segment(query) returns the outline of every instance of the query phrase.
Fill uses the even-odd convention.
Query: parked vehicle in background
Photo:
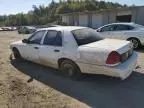
[[[119,77],[122,79],[126,79],[132,72],[136,65],[137,57],[137,53],[133,51],[133,46],[131,42],[123,40],[109,39],[103,39],[92,29],[84,27],[78,27],[68,26],[64,27],[60,26],[62,27],[56,27],[46,28],[40,29],[33,34],[27,39],[23,39],[25,40],[15,42],[11,44],[11,48],[13,52],[16,59],[24,58],[24,59],[28,60],[44,65],[60,69],[63,72],[67,73],[68,76],[74,78],[78,78],[82,73],[97,74],[101,74],[115,77]]]
[[[58,27],[62,25],[39,25],[41,26],[36,26],[37,29],[44,28],[54,27]]]
[[[100,36],[104,38],[108,38],[121,39],[131,41],[133,44],[133,46],[135,49],[141,46],[142,45],[144,45],[144,26],[138,24],[132,23],[111,23],[113,24],[109,24],[99,28],[95,31],[99,32],[102,35]]]
[[[29,26],[21,26],[19,27],[18,28],[18,33],[21,34],[30,34],[36,31],[37,29],[35,27]]]
[[[60,27],[62,25],[50,25],[47,27]]]
[[[3,31],[2,27],[1,29],[0,27],[0,31]]]
[[[18,30],[17,29],[17,27],[11,27],[12,31]]]
[[[0,28],[4,31],[12,31],[12,28],[10,27],[2,27]]]

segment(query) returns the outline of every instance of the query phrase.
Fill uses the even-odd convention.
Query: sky
[[[19,13],[23,12],[24,13],[29,12],[27,11],[32,10],[32,5],[38,5],[42,4],[46,5],[50,3],[52,1],[50,0],[0,0],[0,15],[4,15],[4,14],[6,15]],[[140,6],[140,5],[144,5],[144,0],[104,0],[106,1],[117,2],[123,4],[131,5],[134,4]],[[54,0],[57,1],[59,0]]]

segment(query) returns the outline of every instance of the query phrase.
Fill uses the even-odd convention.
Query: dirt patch
[[[0,32],[0,108],[54,108],[61,108],[72,107],[70,108],[76,107],[80,107],[85,108],[83,107],[88,107],[87,105],[62,93],[54,89],[49,86],[39,82],[32,78],[32,81],[30,77],[31,76],[26,75],[11,64],[12,57],[9,55],[11,55],[11,51],[9,47],[10,43],[14,41],[29,37],[26,35],[19,35],[15,32]],[[31,71],[35,71],[35,67],[34,66],[33,68],[27,67],[25,62],[23,63],[18,62],[17,65],[20,66],[24,67],[26,69],[30,69]]]

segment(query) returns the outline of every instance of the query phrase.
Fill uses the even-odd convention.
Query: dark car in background
[[[34,26],[38,29],[43,28],[55,27],[58,27],[62,25],[38,25],[40,26]]]
[[[18,33],[21,34],[30,34],[36,31],[37,29],[35,27],[31,26],[21,26],[19,27],[18,28]]]

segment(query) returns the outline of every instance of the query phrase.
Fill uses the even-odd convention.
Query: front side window
[[[99,36],[98,35],[95,30],[89,28],[85,28],[83,29],[73,30],[72,33],[78,45],[78,46],[87,44],[101,40],[103,39]]]
[[[29,43],[36,44],[40,44],[41,41],[43,36],[44,36],[44,35],[46,31],[44,29],[43,31],[39,31],[34,33],[28,40],[31,42]]]
[[[117,26],[114,25],[108,25],[110,26],[106,26],[102,28],[101,27],[101,32],[111,31],[115,31],[115,27]]]
[[[58,46],[62,46],[62,35],[60,31],[57,31],[52,30],[48,31],[48,32],[44,40],[43,44],[46,45]]]

